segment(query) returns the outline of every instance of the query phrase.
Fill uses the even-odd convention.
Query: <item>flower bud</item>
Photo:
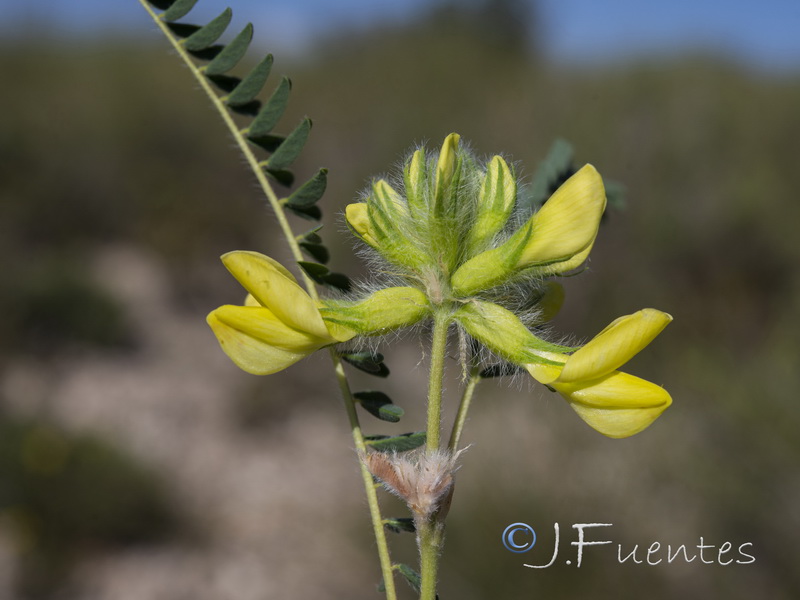
[[[489,163],[479,195],[475,221],[469,233],[469,237],[467,241],[468,255],[472,256],[483,250],[502,229],[506,225],[516,200],[517,187],[514,175],[504,160],[499,156],[495,156]]]

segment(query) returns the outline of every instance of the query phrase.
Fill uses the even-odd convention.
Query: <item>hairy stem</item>
[[[477,367],[473,367],[470,373],[470,377],[462,395],[449,442],[448,447],[452,452],[457,450],[466,420],[467,415],[476,386],[481,381],[480,372]]]
[[[286,241],[295,260],[302,261],[303,257],[296,237],[289,223],[282,205],[245,136],[236,124],[224,104],[183,46],[145,0],[139,0],[140,4],[144,7],[178,54],[187,65],[201,87],[206,93],[236,142],[274,212]],[[378,551],[387,600],[396,600],[397,596],[394,582],[392,565],[375,486],[371,475],[362,463],[360,467]],[[332,347],[329,352],[347,414],[352,436],[357,450],[365,453],[366,447],[354,401],[341,359]],[[301,269],[306,290],[313,299],[317,300],[319,296],[313,280]]]
[[[446,352],[447,335],[450,322],[450,313],[437,312],[434,316],[434,323],[432,336],[430,369],[427,406],[427,416],[426,449],[429,454],[439,449],[440,445],[441,413],[442,403],[442,388],[444,368],[444,360]]]
[[[440,439],[444,362],[446,354],[447,338],[451,317],[449,312],[439,311],[434,314],[434,321],[431,346],[431,357],[428,392],[426,452],[431,453],[438,451],[440,447]],[[444,537],[444,516],[434,515],[429,520],[417,522],[421,581],[420,600],[435,600],[438,574],[438,563]]]
[[[419,526],[418,541],[420,549],[420,567],[421,583],[419,600],[435,600],[438,575],[438,565],[444,538],[444,523],[439,521],[435,517]]]

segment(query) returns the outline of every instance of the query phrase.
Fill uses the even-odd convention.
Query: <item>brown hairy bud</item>
[[[446,450],[439,450],[432,453],[423,452],[407,452],[402,454],[375,452],[360,455],[362,460],[372,475],[381,481],[388,490],[404,500],[412,511],[416,519],[429,520],[439,511],[447,511],[452,494],[457,458],[463,450],[456,453]]]

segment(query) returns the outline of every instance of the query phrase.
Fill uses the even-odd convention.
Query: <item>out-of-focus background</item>
[[[567,301],[553,328],[588,338],[614,318],[649,305],[670,312],[676,320],[627,370],[667,386],[675,403],[647,432],[626,440],[607,440],[584,425],[556,395],[523,382],[486,381],[479,389],[468,425],[442,569],[441,598],[798,598],[800,488],[798,427],[800,276],[800,7],[792,1],[671,3],[495,0],[391,3],[302,1],[278,3],[237,0],[228,37],[253,20],[257,49],[276,54],[275,73],[291,75],[295,86],[282,132],[308,113],[314,120],[313,134],[295,169],[301,177],[330,168],[323,234],[335,269],[364,277],[339,215],[372,175],[386,172],[411,146],[457,131],[481,154],[505,153],[529,179],[556,137],[568,138],[582,162],[626,186],[626,208],[609,210],[586,273],[566,281]],[[208,311],[243,295],[217,258],[228,249],[254,249],[289,262],[278,229],[215,112],[137,2],[1,1],[0,6],[0,310],[0,598],[163,599],[376,598],[379,574],[349,430],[324,356],[316,356],[268,379],[249,376],[228,363],[203,321]],[[416,340],[383,349],[394,375],[384,382],[355,373],[354,387],[385,389],[407,412],[396,427],[362,416],[368,434],[422,429],[425,365]],[[500,543],[503,528],[518,520],[533,525],[540,540],[528,554],[511,554]],[[585,548],[582,567],[575,566],[574,523],[612,523],[586,536],[614,544]],[[202,0],[184,21],[204,24],[227,5],[220,0]],[[392,536],[395,558],[415,565],[412,535]],[[553,567],[533,571],[522,564],[546,564],[552,556],[554,523],[561,525],[561,552]],[[454,360],[448,366],[448,418],[452,418],[459,373]],[[692,561],[667,559],[666,548],[684,544]],[[404,516],[400,503],[386,497],[386,514]]]

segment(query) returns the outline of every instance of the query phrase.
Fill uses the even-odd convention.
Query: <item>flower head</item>
[[[236,251],[223,255],[222,262],[249,293],[243,306],[225,305],[214,310],[207,316],[207,321],[225,352],[237,366],[250,373],[261,375],[272,374],[285,368],[323,347],[350,340],[357,335],[379,335],[401,327],[412,325],[428,314],[427,298],[416,288],[400,287],[385,288],[359,300],[341,300],[315,301],[299,285],[291,273],[275,260],[256,252]]]
[[[634,435],[647,427],[671,405],[671,397],[664,388],[645,380],[617,370],[654,339],[673,318],[668,314],[654,309],[643,309],[636,313],[618,318],[588,343],[569,356],[546,355],[564,364],[529,363],[524,366],[534,378],[559,392],[582,419],[595,429],[608,436],[618,438]]]
[[[324,321],[316,304],[298,284],[290,272],[273,259],[255,252],[236,251],[223,255],[222,261],[231,273],[249,293],[244,306],[225,305],[211,312],[206,319],[223,349],[237,366],[250,373],[261,375],[276,373],[322,347],[352,338],[356,333],[341,327],[329,328]]]

